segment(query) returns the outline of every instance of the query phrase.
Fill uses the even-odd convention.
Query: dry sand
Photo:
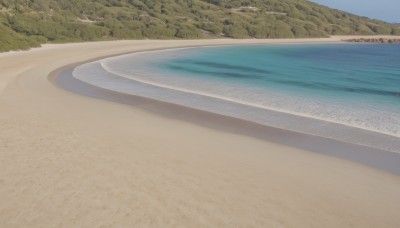
[[[339,37],[326,39],[294,40],[218,40],[186,41],[122,41],[51,45],[29,51],[0,54],[0,227],[400,227],[400,177],[362,165],[328,156],[263,141],[248,137],[202,127],[192,123],[164,117],[138,108],[73,94],[56,87],[47,78],[49,73],[62,66],[105,56],[132,51],[187,46],[244,43],[315,42],[339,42]]]

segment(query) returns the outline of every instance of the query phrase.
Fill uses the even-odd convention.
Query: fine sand
[[[83,96],[66,91],[54,85],[47,79],[50,73],[64,66],[107,56],[136,51],[189,46],[219,45],[245,43],[339,42],[341,37],[324,39],[290,40],[222,40],[180,41],[120,41],[51,45],[25,52],[0,53],[0,227],[400,227],[400,176],[392,174],[349,161],[222,130],[208,128],[192,122],[164,116],[141,108]]]

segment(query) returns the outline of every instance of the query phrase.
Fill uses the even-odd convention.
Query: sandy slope
[[[350,162],[322,155],[204,128],[190,123],[163,118],[136,108],[75,95],[55,87],[46,79],[49,72],[65,65],[98,57],[130,51],[190,45],[223,44],[242,42],[290,42],[286,41],[260,41],[205,40],[201,41],[124,41],[77,44],[52,45],[26,52],[0,54],[0,227],[216,227],[400,227],[400,177],[389,174]]]

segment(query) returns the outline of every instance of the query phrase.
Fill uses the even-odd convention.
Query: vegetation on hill
[[[346,13],[341,11],[335,10],[304,0],[145,0],[141,1],[137,0],[0,0],[0,51],[23,49],[36,46],[46,42],[63,42],[120,39],[186,39],[231,37],[232,38],[280,38],[303,37],[323,37],[331,35],[343,35],[360,34],[364,35],[383,34],[400,34],[399,26]]]

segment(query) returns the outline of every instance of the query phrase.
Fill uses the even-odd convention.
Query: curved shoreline
[[[388,132],[380,131],[376,129],[365,128],[361,126],[343,123],[320,117],[261,105],[254,103],[249,103],[241,101],[237,99],[206,93],[196,90],[191,90],[181,87],[169,84],[167,82],[161,83],[155,82],[151,80],[144,79],[139,76],[142,72],[131,72],[132,75],[110,69],[106,65],[108,61],[135,56],[139,57],[144,52],[140,52],[105,58],[104,60],[92,61],[79,66],[74,71],[74,77],[81,81],[91,84],[94,86],[127,94],[136,95],[199,109],[250,121],[265,125],[307,134],[320,136],[346,142],[398,153],[400,153],[400,138]],[[230,109],[245,110],[246,113],[232,112],[225,107],[224,103],[229,105]],[[182,48],[165,50],[173,52]],[[312,129],[305,128],[305,125],[313,126]],[[146,53],[154,54],[155,50]],[[118,85],[124,86],[118,90]],[[290,125],[284,124],[291,121]],[[89,77],[84,77],[86,73]],[[96,74],[96,78],[91,77]],[[278,119],[282,117],[282,121]],[[338,134],[331,134],[335,132]]]
[[[50,45],[30,51],[0,54],[0,207],[0,227],[104,227],[132,227],[136,226],[153,227],[329,227],[399,227],[400,194],[400,176],[348,160],[270,142],[244,135],[242,130],[228,124],[236,124],[238,120],[203,113],[205,123],[197,124],[190,121],[181,121],[181,117],[197,119],[198,110],[181,109],[186,113],[175,113],[170,104],[137,98],[138,106],[132,106],[89,97],[67,91],[49,81],[49,76],[76,64],[113,55],[151,49],[218,44],[263,43],[276,43],[282,41],[270,40],[243,40],[149,41],[121,41]],[[214,118],[215,123],[228,123],[225,128],[231,127],[230,131],[215,128],[214,122],[207,121]],[[240,128],[253,130],[258,127],[243,121]],[[280,136],[271,128],[271,136],[281,140],[286,138]],[[318,42],[312,39],[305,42]],[[151,110],[163,112],[158,114]]]
[[[400,154],[395,152],[387,151],[370,147],[314,135],[287,130],[261,124],[250,121],[189,107],[145,97],[122,93],[94,86],[73,77],[72,72],[74,68],[82,64],[99,60],[95,59],[64,67],[53,72],[49,76],[49,80],[56,85],[68,91],[90,97],[115,102],[140,108],[165,117],[175,119],[186,121],[209,128],[252,137],[263,140],[305,150],[324,154],[352,161],[395,174],[400,176]]]

